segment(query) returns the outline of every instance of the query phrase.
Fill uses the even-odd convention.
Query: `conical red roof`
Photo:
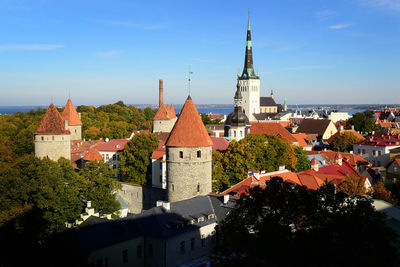
[[[82,125],[82,123],[76,110],[71,100],[69,98],[64,109],[61,116],[63,120],[67,120],[68,121],[68,125],[73,126],[77,126]]]
[[[51,104],[40,122],[34,134],[46,134],[50,135],[51,134],[55,135],[64,134],[70,134],[70,131],[65,129],[64,125],[64,121],[58,111],[54,104]]]
[[[170,113],[170,118],[176,118],[176,116],[173,104],[171,104],[170,107],[170,112],[169,115]]]
[[[167,109],[164,104],[161,104],[153,119],[154,120],[167,120],[171,119],[166,115],[169,113]]]
[[[166,146],[183,147],[193,147],[212,146],[213,144],[211,139],[192,100],[189,96],[185,103],[177,120],[166,142]]]

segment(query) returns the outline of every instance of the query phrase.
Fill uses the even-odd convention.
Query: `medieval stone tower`
[[[71,134],[71,140],[81,140],[82,138],[82,123],[80,117],[80,113],[77,113],[77,112],[70,98],[68,100],[63,111],[61,116],[63,120],[63,121],[67,121],[67,124],[66,129],[70,130]]]
[[[163,132],[171,132],[172,129],[177,119],[175,113],[174,107],[171,103],[171,106],[165,106],[163,102],[163,80],[159,79],[159,106],[158,110],[153,119],[153,131],[154,133]]]
[[[247,38],[245,54],[245,59],[244,66],[242,74],[238,77],[237,84],[243,98],[242,106],[243,108],[243,112],[246,114],[250,121],[256,120],[253,114],[260,114],[260,81],[259,77],[255,73],[253,65],[252,44],[251,40],[250,17],[248,19]]]
[[[167,201],[174,202],[194,197],[200,195],[206,195],[211,192],[211,175],[212,153],[212,141],[208,134],[197,110],[192,100],[189,95],[184,105],[177,121],[166,142],[167,179]]]
[[[48,157],[50,159],[56,161],[61,157],[68,159],[70,159],[70,150],[70,140],[71,136],[70,131],[66,129],[67,127],[67,122],[63,120],[60,114],[54,104],[51,104],[40,122],[34,134],[34,138],[35,156],[42,158]]]

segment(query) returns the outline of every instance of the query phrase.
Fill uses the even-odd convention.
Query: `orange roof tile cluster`
[[[252,172],[250,176],[242,181],[221,193],[222,195],[229,194],[239,196],[244,193],[248,193],[248,189],[256,186],[265,187],[265,183],[273,177],[281,177],[284,181],[308,187],[306,188],[315,190],[324,184],[327,179],[329,183],[339,184],[345,180],[347,176],[354,175],[362,179],[366,179],[360,173],[344,160],[343,161],[342,165],[336,164],[320,167],[318,171],[312,169],[296,173],[286,170],[267,173]]]
[[[70,98],[68,100],[63,111],[61,116],[63,120],[67,120],[68,121],[68,125],[73,126],[78,126],[82,125],[82,123],[76,110]]]
[[[333,135],[326,141],[330,144],[331,144],[334,138],[339,135],[343,135],[345,133],[352,133],[356,138],[357,136],[358,140],[357,142],[360,142],[366,139],[361,135],[361,134],[354,130],[342,130],[344,131],[339,131],[337,132]]]
[[[103,159],[103,158],[97,149],[93,148],[89,150],[87,154],[83,157],[84,160],[89,161],[102,161]]]
[[[102,144],[98,144],[94,147],[99,151],[112,152],[116,152],[121,151],[123,150],[125,146],[129,141],[128,139],[112,139],[107,142],[101,143]]]
[[[212,150],[215,151],[225,151],[229,146],[229,141],[222,137],[210,137],[213,143]]]
[[[170,105],[172,106],[166,106],[162,103],[156,113],[153,119],[154,120],[169,120],[175,118],[176,118],[176,116],[173,104]]]
[[[70,131],[65,129],[64,122],[56,107],[52,103],[47,110],[35,131],[34,134],[53,135],[59,135],[70,134]]]
[[[151,159],[162,159],[163,157],[166,153],[165,149],[161,150],[157,149],[158,150],[154,150],[151,156]]]
[[[369,165],[370,163],[366,160],[365,160],[363,156],[350,153],[344,153],[342,152],[340,153],[343,157],[350,165],[354,167],[362,165]],[[331,150],[327,150],[325,151],[312,151],[306,152],[308,156],[309,155],[320,154],[322,158],[326,161],[327,164],[334,164],[335,162],[336,155],[340,152],[336,152]]]
[[[307,134],[303,133],[293,133],[292,136],[297,140],[300,147],[312,147],[312,145],[311,141],[308,137]]]
[[[396,122],[391,122],[387,120],[377,120],[376,123],[378,125],[382,128],[398,128],[400,123]]]
[[[166,146],[183,147],[195,147],[212,146],[213,142],[208,134],[206,129],[196,108],[193,101],[189,96],[186,101],[176,122],[166,142]]]
[[[85,154],[89,149],[98,144],[105,143],[105,141],[101,139],[99,140],[92,140],[88,141],[78,140],[72,140],[71,143],[71,155],[76,154]]]
[[[253,122],[251,122],[250,133],[253,134],[263,134],[274,135],[280,137],[289,142],[297,142],[297,139],[292,136],[281,124],[277,123],[254,122]]]

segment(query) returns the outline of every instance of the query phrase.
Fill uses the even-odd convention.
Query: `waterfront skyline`
[[[230,1],[190,3],[156,1],[146,5],[127,1],[110,2],[104,1],[41,1],[37,3],[26,1],[0,1],[0,28],[3,34],[0,38],[0,105],[47,105],[51,102],[61,106],[70,95],[75,104],[106,104],[122,100],[126,103],[156,103],[158,99],[158,78],[164,79],[165,103],[183,103],[188,93],[187,82],[189,64],[193,72],[191,88],[191,94],[197,103],[232,104],[238,69],[243,67],[247,20],[247,11],[251,10],[251,20],[254,60],[254,65],[261,78],[261,94],[266,95],[273,89],[278,103],[282,103],[286,95],[289,104],[322,103],[399,103],[399,99],[394,97],[400,88],[400,54],[398,50],[400,43],[400,2],[395,0],[337,1],[333,3],[325,2],[303,1],[256,1],[244,4],[238,1]]]

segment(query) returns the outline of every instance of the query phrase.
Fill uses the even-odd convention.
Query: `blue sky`
[[[286,96],[289,104],[360,103],[400,103],[400,0],[323,0],[199,1],[104,1],[100,0],[36,1],[0,0],[0,105],[48,105],[52,99],[55,104],[65,104],[69,94],[75,104],[106,104],[122,100],[126,103],[158,103],[158,78],[164,79],[164,94],[166,103],[183,103],[188,93],[187,79],[189,64],[193,72],[191,96],[196,103],[232,103],[238,69],[243,67],[248,10],[250,10],[253,43],[254,65],[261,78],[261,94],[266,95],[272,88],[279,103]]]

